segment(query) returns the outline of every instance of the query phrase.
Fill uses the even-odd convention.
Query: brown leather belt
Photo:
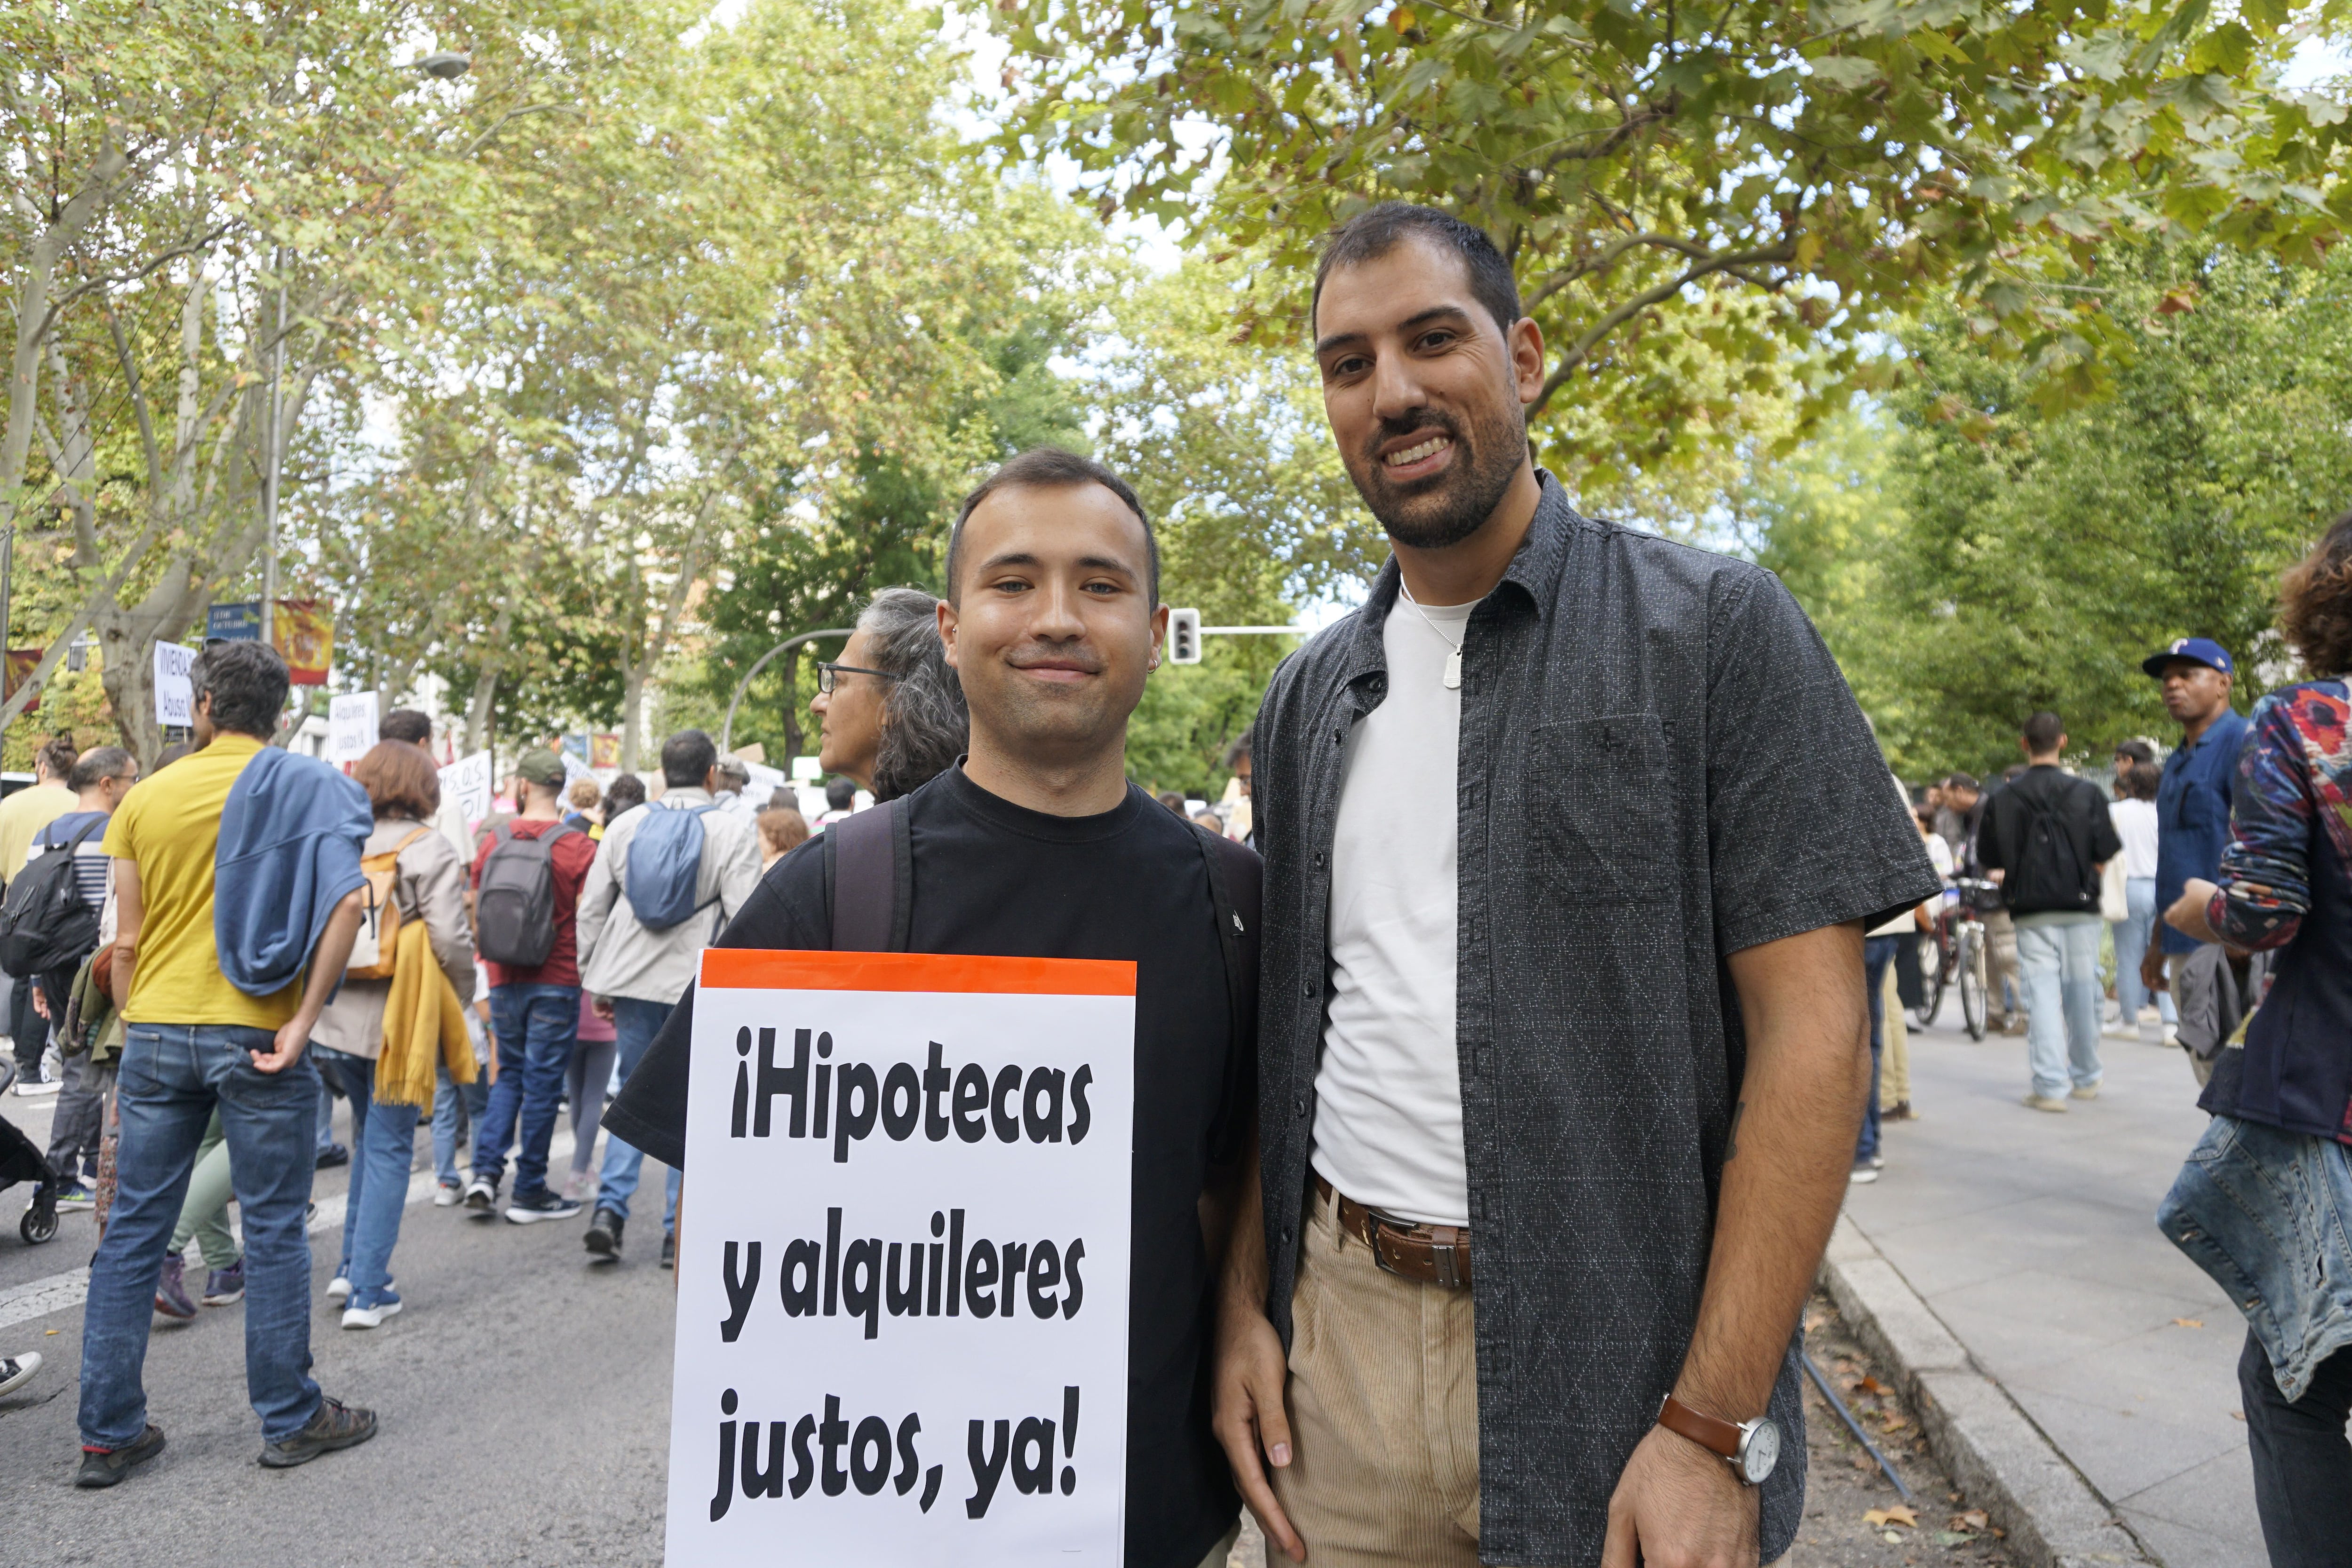
[[[1468,1228],[1409,1223],[1371,1210],[1339,1194],[1318,1173],[1313,1178],[1317,1194],[1331,1202],[1339,1228],[1367,1244],[1379,1268],[1393,1274],[1450,1289],[1468,1289],[1472,1283],[1471,1234]]]

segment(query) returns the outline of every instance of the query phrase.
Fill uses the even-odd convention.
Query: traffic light
[[[1201,663],[1201,613],[1194,608],[1175,608],[1171,611],[1168,630],[1168,661],[1178,666]]]

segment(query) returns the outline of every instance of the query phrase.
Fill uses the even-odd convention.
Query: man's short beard
[[[1454,420],[1429,410],[1419,412],[1407,420],[1384,424],[1371,440],[1374,447],[1422,429],[1442,431],[1452,437],[1466,460],[1455,463],[1425,489],[1414,487],[1399,492],[1381,484],[1382,460],[1375,450],[1360,454],[1361,468],[1350,464],[1351,477],[1365,502],[1393,542],[1422,550],[1444,549],[1471,537],[1487,521],[1508,490],[1527,453],[1526,425],[1514,407],[1478,421],[1466,440]]]

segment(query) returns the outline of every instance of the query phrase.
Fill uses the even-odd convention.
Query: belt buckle
[[[1377,1268],[1400,1278],[1419,1279],[1392,1265],[1382,1253],[1379,1237],[1385,1228],[1405,1233],[1420,1226],[1367,1207],[1364,1212],[1372,1228],[1370,1248]],[[1402,1237],[1430,1247],[1434,1282],[1447,1289],[1461,1289],[1457,1244]]]

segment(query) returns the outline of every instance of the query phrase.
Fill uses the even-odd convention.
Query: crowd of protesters
[[[1393,548],[1366,602],[1280,667],[1220,803],[1152,798],[1127,777],[1128,727],[1167,635],[1156,533],[1133,488],[1095,461],[1047,447],[1013,458],[963,500],[948,540],[944,598],[887,589],[818,679],[825,813],[741,799],[746,773],[696,730],[666,740],[656,792],[571,790],[553,751],[525,752],[491,821],[449,823],[418,714],[396,713],[350,775],[269,746],[288,691],[283,664],[257,643],[215,645],[194,665],[196,747],[142,780],[122,752],[43,753],[40,804],[0,814],[16,881],[88,913],[88,954],[43,953],[18,1062],[37,1093],[54,1020],[81,1094],[44,1184],[90,1197],[105,1218],[84,1312],[79,1484],[109,1488],[163,1447],[141,1381],[152,1316],[199,1312],[179,1271],[188,1238],[204,1242],[207,1301],[241,1300],[263,1465],[289,1467],[366,1440],[376,1420],[310,1378],[308,1206],[331,1089],[348,1102],[355,1148],[334,1279],[346,1329],[377,1329],[403,1308],[393,1261],[426,1117],[437,1201],[487,1224],[572,1220],[599,1267],[621,1258],[647,1157],[666,1166],[660,1259],[670,1262],[684,1186],[697,957],[707,945],[1122,960],[1137,965],[1125,1561],[1132,1568],[1222,1564],[1245,1500],[1277,1551],[1328,1564],[1778,1561],[1805,1515],[1803,1415],[1790,1342],[1844,1190],[1881,1168],[1881,1113],[1907,1113],[1900,972],[1952,897],[1981,900],[2000,1023],[2027,1039],[2027,1107],[2056,1114],[2099,1097],[2103,929],[2114,937],[2117,1027],[2157,997],[2213,1121],[2163,1209],[2167,1233],[2248,1306],[2242,1379],[2262,1521],[2275,1564],[2340,1564],[2352,1503],[2352,1265],[2339,1215],[2352,1198],[2352,516],[2286,578],[2280,627],[2313,675],[2234,713],[2231,654],[2192,637],[2149,656],[2179,743],[2120,751],[2112,793],[2073,773],[2058,714],[2023,721],[2021,763],[1991,786],[1956,773],[1910,800],[1806,616],[1769,573],[1579,515],[1529,454],[1524,411],[1545,386],[1546,351],[1489,237],[1433,209],[1385,205],[1335,232],[1313,281],[1315,351],[1337,449]],[[569,1175],[551,1168],[564,1101],[575,1131]]]

